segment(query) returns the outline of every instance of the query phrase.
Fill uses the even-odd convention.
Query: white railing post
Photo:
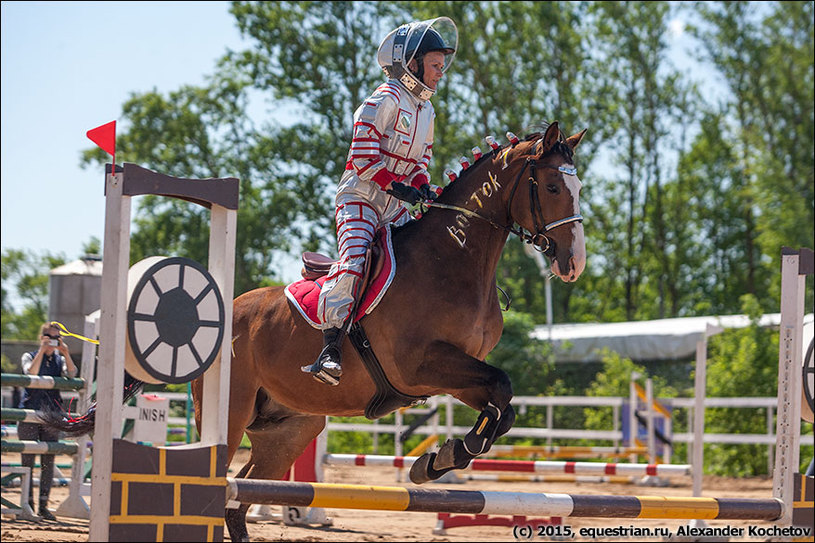
[[[799,469],[801,412],[802,338],[806,275],[799,273],[800,256],[797,251],[793,252],[785,249],[782,253],[781,282],[781,315],[779,347],[778,391],[776,439],[775,468],[773,474],[773,497],[780,499],[784,502],[784,514],[778,522],[782,525],[790,525],[792,520],[793,486],[794,475]]]
[[[116,173],[116,164],[111,164],[111,173],[106,175],[106,196],[103,271],[101,289],[100,338],[97,384],[97,404],[94,441],[91,500],[93,505],[90,516],[89,541],[109,541],[111,477],[113,454],[113,440],[121,430],[124,374],[120,369],[125,357],[125,333],[126,327],[127,281],[122,279],[128,276],[130,248],[131,197],[123,195],[124,173]]]

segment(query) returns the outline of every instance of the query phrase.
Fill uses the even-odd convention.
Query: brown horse
[[[553,272],[566,282],[576,281],[585,267],[585,245],[578,198],[581,185],[573,163],[573,153],[586,130],[565,139],[554,122],[544,131],[487,153],[447,186],[424,216],[393,231],[393,249],[398,273],[376,309],[361,321],[390,384],[406,398],[450,394],[481,414],[466,438],[446,441],[437,453],[425,454],[412,465],[410,476],[414,484],[434,480],[450,470],[463,468],[512,427],[515,416],[511,406],[512,386],[506,373],[483,362],[500,338],[503,324],[496,283],[496,268],[509,232],[535,245],[550,258]],[[243,294],[234,301],[233,338],[227,447],[230,464],[245,432],[252,443],[250,459],[236,477],[279,480],[325,425],[326,416],[362,416],[378,389],[353,346],[345,341],[342,382],[334,388],[318,382],[299,369],[317,358],[322,344],[320,332],[308,324],[284,294],[284,287],[267,287]],[[225,519],[232,541],[248,541],[245,518],[249,504],[243,504],[237,509],[227,509]],[[91,430],[92,413],[71,422],[50,415],[46,421],[73,435]],[[192,382],[197,427],[201,428],[203,380]]]
[[[508,235],[511,231],[538,245],[552,260],[552,271],[564,281],[575,281],[585,266],[585,246],[578,201],[580,186],[573,164],[573,152],[586,130],[564,140],[555,122],[542,134],[534,134],[519,143],[496,150],[477,161],[443,191],[435,204],[422,218],[393,231],[393,246],[397,269],[395,280],[375,311],[361,320],[382,367],[394,387],[408,396],[451,395],[482,414],[466,439],[449,440],[438,452],[424,455],[411,469],[411,479],[417,483],[435,479],[451,469],[462,468],[510,429],[514,419],[511,384],[506,373],[483,362],[497,343],[502,333],[502,317],[496,287],[496,268]],[[309,325],[287,299],[281,287],[268,287],[249,292],[235,299],[233,324],[234,356],[232,362],[228,440],[228,456],[231,462],[245,431],[252,444],[251,457],[237,477],[280,480],[298,456],[323,429],[327,416],[362,416],[376,389],[356,350],[345,341],[342,382],[334,388],[319,383],[299,368],[314,361],[321,350],[320,332]],[[226,520],[232,541],[248,540],[245,519],[248,503],[227,511]],[[193,382],[196,422],[200,428],[202,379]]]

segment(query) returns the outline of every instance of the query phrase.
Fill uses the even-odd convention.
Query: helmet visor
[[[441,17],[434,19],[412,23],[405,41],[406,45],[405,49],[406,53],[404,65],[406,66],[415,58],[432,51],[442,51],[445,55],[444,66],[442,71],[446,72],[453,60],[458,47],[458,34],[456,24],[448,17]]]

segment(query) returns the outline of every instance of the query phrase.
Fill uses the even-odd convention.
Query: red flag
[[[87,131],[87,137],[110,155],[115,156],[116,144],[116,139],[115,132],[116,122],[115,120],[108,123]]]

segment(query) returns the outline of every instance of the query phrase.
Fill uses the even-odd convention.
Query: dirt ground
[[[513,528],[490,526],[450,528],[444,535],[432,533],[438,519],[435,513],[388,512],[332,509],[326,512],[333,521],[333,525],[305,527],[287,526],[274,520],[248,524],[252,541],[338,541],[342,542],[357,541],[517,541],[521,539],[554,541],[559,539],[536,534],[515,534]],[[584,494],[647,495],[686,497],[693,495],[688,479],[681,486],[657,487],[626,484],[560,483],[469,481],[462,484],[428,485],[434,488],[522,492]],[[38,523],[3,517],[1,541],[45,542],[50,541],[88,541],[88,521],[60,517],[56,522],[43,521]],[[574,532],[573,541],[662,541],[661,537],[648,536],[600,537],[580,536],[580,528],[669,528],[674,541],[681,541],[676,535],[677,528],[688,525],[687,521],[677,520],[596,519],[565,518],[562,523]],[[704,477],[704,496],[767,498],[771,496],[772,481],[768,478],[730,479],[732,478]],[[397,482],[396,469],[364,467],[326,467],[326,483],[371,484],[390,486],[412,486],[409,482]],[[707,525],[713,527],[731,526],[745,528],[743,537],[732,537],[730,541],[767,541],[764,537],[749,537],[747,526],[771,527],[771,523],[756,521],[707,521]],[[55,510],[68,494],[68,487],[54,487],[51,494],[50,509]],[[4,489],[3,497],[19,504],[19,489]],[[248,453],[241,451],[232,466],[232,476],[242,466]],[[3,462],[19,462],[19,455],[3,455]],[[58,456],[58,463],[70,461]],[[280,507],[272,507],[272,512],[280,512]],[[402,474],[403,481],[407,479],[407,471]]]

